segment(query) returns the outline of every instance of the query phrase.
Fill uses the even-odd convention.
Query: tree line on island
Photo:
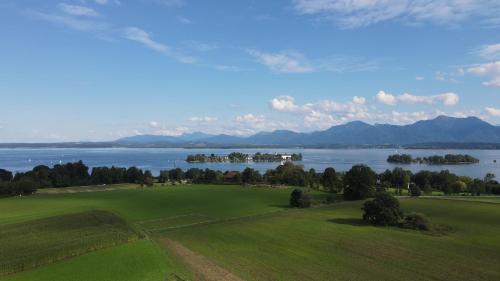
[[[409,164],[413,163],[422,164],[443,165],[452,164],[468,164],[479,163],[479,159],[476,158],[469,155],[455,154],[447,154],[444,156],[437,156],[439,155],[424,157],[417,157],[415,158],[408,154],[395,154],[387,157],[387,162],[391,163],[404,164]]]
[[[212,154],[208,155],[204,154],[200,154],[188,155],[185,162],[193,163],[216,162],[230,162],[234,163],[239,162],[247,162],[251,161],[256,162],[270,162],[293,161],[302,161],[302,154],[282,154],[262,153],[258,152],[252,155],[238,152],[233,152],[227,155],[220,155]]]
[[[347,200],[357,200],[372,196],[376,190],[394,188],[396,194],[402,195],[406,192],[411,195],[430,194],[434,191],[439,191],[445,194],[469,194],[473,195],[488,194],[500,195],[500,185],[493,174],[488,174],[482,179],[460,176],[445,170],[439,172],[425,171],[414,173],[399,167],[378,174],[366,165],[356,165],[346,172],[339,172],[330,166],[320,173],[313,169],[304,170],[303,166],[287,162],[262,174],[257,170],[248,167],[242,171],[229,171],[223,172],[218,170],[194,168],[183,170],[179,168],[161,171],[155,178],[149,170],[143,170],[136,167],[123,168],[117,167],[93,167],[90,173],[88,168],[82,161],[56,165],[51,168],[43,165],[37,166],[26,172],[13,173],[6,170],[0,169],[0,196],[11,196],[34,193],[38,188],[55,188],[75,186],[119,184],[124,183],[139,184],[143,186],[153,186],[155,182],[162,184],[190,183],[199,184],[233,184],[275,186],[287,186],[306,187],[341,195]]]

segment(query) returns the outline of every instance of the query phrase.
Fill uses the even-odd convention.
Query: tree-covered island
[[[302,161],[302,154],[280,154],[262,153],[258,152],[252,155],[238,152],[233,152],[227,155],[217,155],[213,154],[207,155],[203,154],[187,155],[186,161],[190,163],[219,162],[251,162],[249,161],[258,162],[270,162],[293,161]]]
[[[468,164],[479,163],[479,159],[476,158],[469,155],[455,154],[448,154],[444,156],[438,156],[438,155],[426,157],[418,157],[414,158],[408,154],[395,154],[391,155],[387,158],[387,162],[392,163],[405,164],[409,164],[413,163],[420,164],[444,165],[451,164]]]

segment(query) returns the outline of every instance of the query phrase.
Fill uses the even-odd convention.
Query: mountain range
[[[302,133],[285,130],[278,130],[271,132],[262,132],[246,137],[226,135],[212,135],[199,132],[175,136],[141,135],[128,137],[117,140],[113,143],[120,145],[126,145],[145,146],[149,145],[196,146],[220,146],[224,145],[236,146],[317,146],[352,145],[356,146],[367,145],[401,145],[443,143],[500,143],[500,127],[488,123],[476,117],[457,118],[445,116],[439,116],[431,120],[423,120],[409,125],[371,124],[359,121],[355,121],[335,126],[325,130],[308,133]]]

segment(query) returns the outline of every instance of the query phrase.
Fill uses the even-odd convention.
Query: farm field
[[[336,206],[307,210],[294,210],[259,219],[225,223],[217,225],[199,226],[177,230],[167,234],[168,237],[201,254],[216,262],[223,267],[233,269],[236,274],[247,280],[500,280],[500,235],[500,208],[494,204],[471,202],[425,199],[404,199],[401,206],[408,211],[424,212],[434,223],[443,223],[453,227],[452,232],[445,235],[432,235],[419,232],[394,228],[382,228],[365,225],[361,219],[361,202],[340,203]]]
[[[188,185],[139,189],[129,186],[106,192],[75,192],[0,199],[0,240],[10,241],[8,251],[31,248],[34,244],[13,243],[15,235],[22,235],[22,226],[54,225],[54,230],[65,227],[69,234],[104,229],[98,224],[107,220],[78,219],[67,221],[70,217],[87,216],[96,212],[124,224],[117,229],[142,237],[84,254],[75,250],[75,257],[40,266],[30,270],[3,277],[8,280],[94,281],[115,280],[144,280],[149,281],[206,279],[205,272],[221,273],[228,280],[500,280],[500,246],[500,206],[496,197],[480,198],[460,197],[448,198],[399,198],[405,212],[417,211],[426,214],[433,223],[447,226],[452,229],[446,234],[430,233],[394,228],[382,228],[365,225],[361,219],[361,202],[343,202],[311,209],[291,209],[287,207],[291,189],[248,188],[232,186]],[[50,229],[44,228],[45,233],[31,242],[49,250],[51,243]],[[313,191],[312,196],[317,201],[323,201],[328,194]],[[201,263],[205,268],[194,268]],[[22,240],[28,240],[32,237],[27,235]]]
[[[139,238],[139,233],[133,229],[122,219],[106,211],[90,211],[82,213],[60,216],[2,226],[0,230],[0,276],[18,272],[72,257],[96,250],[122,244]]]
[[[227,219],[233,217],[253,215],[281,210],[288,205],[290,189],[244,188],[237,186],[195,185],[136,189],[130,189],[105,192],[88,192],[5,198],[0,200],[0,224],[20,222],[40,218],[95,209],[109,210],[131,222],[136,222],[155,219],[164,219],[189,214],[198,214],[216,219]],[[322,193],[314,193],[320,197],[327,197]]]
[[[140,240],[123,245],[94,252],[57,263],[35,269],[18,274],[6,279],[10,281],[27,281],[31,280],[48,281],[64,280],[79,281],[135,281],[139,280],[150,281],[165,281],[176,280],[173,272],[183,271],[175,266],[174,262],[164,255],[157,245],[148,240]],[[178,273],[181,278],[188,276]]]

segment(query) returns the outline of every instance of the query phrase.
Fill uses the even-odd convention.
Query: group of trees
[[[202,154],[197,154],[193,155],[188,155],[186,159],[186,162],[193,163],[215,162],[225,162],[229,161],[229,157],[227,156],[223,156],[212,154],[208,155]]]
[[[424,192],[428,193],[434,190],[441,191],[446,194],[466,194],[474,195],[489,194],[500,195],[500,183],[495,180],[495,176],[489,173],[482,179],[475,179],[464,176],[459,176],[446,170],[438,172],[424,171],[418,172],[410,177],[413,183]]]
[[[420,157],[414,158],[408,154],[395,154],[391,155],[387,158],[387,162],[392,163],[406,164],[415,163],[424,164],[422,163],[429,164],[441,165],[450,164],[464,164],[479,163],[479,159],[476,158],[469,155],[455,154],[448,154],[444,156],[438,156]]]
[[[263,154],[258,152],[252,156],[252,160],[255,162],[278,162],[283,160],[284,155],[280,154],[275,154],[265,153]],[[302,154],[300,153],[298,154],[291,154],[289,160],[294,161],[301,161],[302,159]]]
[[[280,154],[262,153],[258,152],[252,155],[242,153],[238,152],[233,152],[228,155],[218,155],[212,154],[208,155],[202,154],[188,155],[186,159],[187,162],[193,163],[200,162],[198,163],[211,162],[245,162],[249,161],[260,162],[279,162],[283,160],[284,155]],[[289,158],[284,160],[297,161],[302,161],[302,154],[291,154]]]
[[[417,213],[411,213],[405,216],[403,211],[400,207],[398,199],[386,192],[377,192],[374,199],[366,201],[363,206],[363,220],[368,223],[378,226],[398,226],[406,228],[421,230],[430,230],[431,226],[427,219],[424,215]]]
[[[462,194],[467,193],[472,195],[489,194],[500,195],[500,185],[493,174],[488,174],[482,179],[473,179],[469,177],[459,176],[445,170],[439,172],[421,171],[414,174],[410,171],[398,167],[378,174],[366,165],[356,165],[346,172],[339,172],[330,167],[321,172],[311,169],[306,171],[302,166],[287,162],[262,174],[257,170],[250,168],[240,171],[228,171],[224,172],[216,170],[193,168],[185,171],[179,168],[161,171],[158,177],[154,177],[150,171],[144,171],[135,167],[126,168],[112,167],[94,167],[89,174],[89,168],[80,161],[51,167],[43,166],[38,166],[27,172],[13,174],[8,171],[0,169],[0,195],[7,195],[30,194],[38,188],[127,183],[133,183],[151,186],[156,181],[162,183],[184,181],[203,184],[220,184],[224,183],[243,184],[283,185],[319,189],[334,193],[342,193],[346,200],[357,200],[372,197],[375,192],[395,188],[398,195],[409,194],[413,196],[418,196],[422,193],[429,193],[433,191],[441,191],[447,194]]]
[[[94,167],[90,174],[88,167],[81,161],[73,163],[60,164],[50,167],[43,165],[36,166],[30,171],[20,173],[12,174],[12,172],[0,169],[0,195],[12,195],[30,194],[36,191],[37,188],[53,188],[105,184],[132,183],[152,185],[154,178],[150,171],[144,171],[135,167],[126,168],[110,167]]]

